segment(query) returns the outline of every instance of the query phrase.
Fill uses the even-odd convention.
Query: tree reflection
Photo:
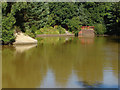
[[[20,53],[15,56],[14,57],[14,52],[16,52],[11,50],[9,49],[8,48],[9,52],[6,52],[3,50],[3,88],[34,88],[40,85],[41,82],[45,76],[47,71],[47,66],[46,61],[39,60],[42,59],[42,58],[43,57],[39,58],[36,56],[37,54],[32,55],[33,51],[35,54],[34,49],[36,48],[33,48],[23,53]],[[11,55],[4,56],[5,54],[6,53],[10,53],[11,51]]]
[[[97,83],[95,82],[101,83],[103,80],[103,71],[104,57],[101,52],[101,50],[100,52],[101,48],[100,45],[98,49],[97,44],[95,48],[94,45],[90,46],[88,45],[90,44],[88,44],[83,48],[78,49],[83,51],[84,52],[80,53],[79,57],[75,62],[75,66],[74,64],[75,70],[75,71],[78,76],[79,81],[84,81],[82,82],[86,85],[95,86],[93,85]]]
[[[54,78],[55,82],[55,87],[67,87],[71,79],[71,76],[77,76],[77,79],[75,79],[71,82],[78,82],[78,84],[84,86],[82,87],[90,88],[94,88],[101,87],[103,84],[104,78],[104,74],[105,70],[112,70],[109,72],[113,72],[116,78],[118,78],[118,60],[117,55],[118,57],[117,51],[118,51],[116,47],[117,43],[116,44],[111,42],[108,43],[106,39],[104,38],[95,38],[93,39],[91,44],[89,43],[82,44],[80,38],[71,38],[67,39],[63,38],[57,38],[59,37],[52,39],[50,42],[46,41],[47,43],[41,42],[43,43],[39,43],[37,47],[36,46],[22,51],[16,50],[18,48],[10,47],[3,47],[2,57],[3,57],[2,62],[3,72],[3,88],[32,88],[41,87],[41,85],[43,85],[42,87],[47,83],[46,78],[47,75],[49,79],[50,78]],[[48,75],[49,70],[51,70],[53,74],[53,77],[49,77],[49,73]],[[47,39],[48,40],[51,38]],[[84,39],[86,42],[85,38]]]

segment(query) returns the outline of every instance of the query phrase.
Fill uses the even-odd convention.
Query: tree
[[[48,3],[42,2],[2,2],[2,41],[6,44],[7,44],[14,41],[15,37],[14,38],[14,33],[15,29],[19,29],[21,31],[26,33],[32,37],[35,37],[35,31],[47,26],[48,27],[57,25],[61,26],[67,30],[71,31],[78,32],[80,29],[81,25],[88,25],[98,27],[95,29],[97,34],[105,34],[103,33],[112,34],[116,34],[120,33],[119,29],[120,29],[119,23],[120,19],[120,2],[77,2],[71,2],[73,3],[67,2],[52,2]],[[105,30],[106,28],[107,30],[107,31]]]
[[[105,23],[107,27],[107,32],[108,34],[112,34],[119,35],[120,31],[120,25],[119,27],[120,23],[120,2],[113,2],[115,3],[111,3],[111,8],[110,6],[109,14],[106,15],[104,19],[105,21]]]
[[[28,7],[25,12],[26,13],[24,17],[25,23],[24,24],[26,28],[31,28],[33,25],[37,27],[37,29],[39,29],[45,26],[46,25],[47,25],[49,10],[48,3],[40,2],[30,2],[29,4],[28,2]]]
[[[20,3],[18,2],[14,3],[8,2],[10,3],[6,2],[3,2],[2,5],[2,40],[4,44],[12,43],[13,42],[15,38],[14,33],[14,25],[16,22],[15,16],[16,12],[21,10],[22,9],[26,7],[26,3],[24,2],[25,3]]]
[[[49,24],[54,26],[55,25],[60,25],[65,28],[67,29],[67,28],[71,31],[75,30],[79,28],[78,26],[80,23],[80,18],[78,16],[79,13],[77,12],[79,12],[78,7],[75,3],[66,3],[61,2],[59,3],[49,3],[50,15],[50,20],[52,21],[48,21],[51,23]]]

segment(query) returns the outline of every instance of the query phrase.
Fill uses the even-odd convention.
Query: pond
[[[118,88],[118,44],[119,44],[114,38],[106,37],[85,38],[69,37],[46,37],[42,38],[37,38],[38,40],[38,44],[36,45],[25,45],[7,46],[3,46],[2,49],[2,87],[5,88]]]

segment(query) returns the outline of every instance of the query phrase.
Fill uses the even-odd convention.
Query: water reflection
[[[21,53],[27,50],[29,50],[29,49],[37,46],[37,44],[31,44],[29,45],[16,45],[14,46],[16,50],[16,52]]]
[[[3,87],[10,88],[19,88],[19,87],[23,88],[27,87],[28,88],[33,88],[40,85],[41,81],[46,74],[47,70],[46,62],[41,60],[37,57],[36,58],[33,54],[33,52],[35,48],[33,48],[29,51],[21,53],[18,53],[15,57],[13,50],[10,50],[10,48],[4,48],[3,51]],[[7,49],[9,50],[7,50],[8,52],[4,51]],[[6,54],[7,54],[7,58],[6,55]],[[6,53],[8,53],[10,54],[8,54]],[[41,68],[42,67],[44,68]]]
[[[3,70],[3,88],[32,88],[49,87],[47,88],[55,87],[59,87],[80,88],[87,87],[85,88],[92,87],[92,88],[99,87],[105,88],[117,87],[118,83],[118,46],[117,48],[118,43],[109,41],[105,38],[104,37],[94,38],[88,39],[90,38],[77,38],[73,37],[69,38],[61,37],[57,37],[51,38],[53,37],[48,37],[46,38],[38,38],[39,42],[37,46],[31,46],[20,49],[20,47],[3,47],[2,54],[3,60],[2,58]]]
[[[81,41],[81,44],[93,44],[94,42],[94,38],[86,38],[88,37],[84,38],[83,39],[82,37],[78,39]]]

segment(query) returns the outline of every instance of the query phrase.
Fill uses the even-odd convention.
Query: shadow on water
[[[111,36],[113,37],[108,36],[110,37],[106,37],[108,41],[119,43],[120,43],[120,37],[116,36]]]
[[[91,85],[90,86],[87,82],[81,81],[77,83],[81,84],[80,85],[82,84],[85,88],[99,88],[102,84],[103,83],[98,83],[96,82],[95,84]]]
[[[2,58],[3,56],[2,63],[3,71],[2,69],[3,88],[56,88],[92,88],[89,90],[94,90],[94,88],[108,88],[117,87],[118,82],[118,46],[117,48],[118,43],[108,41],[107,38],[103,37],[91,38],[84,38],[68,37],[70,38],[60,37],[62,38],[57,37],[51,38],[53,37],[47,38],[38,38],[39,43],[38,43],[37,47],[36,45],[12,46],[3,46],[2,51]]]

